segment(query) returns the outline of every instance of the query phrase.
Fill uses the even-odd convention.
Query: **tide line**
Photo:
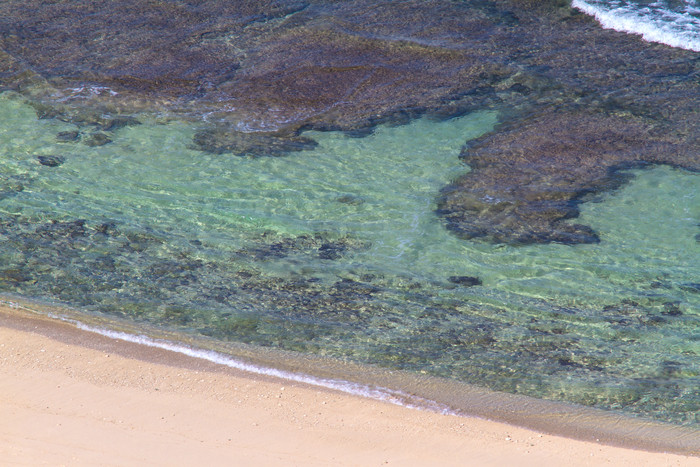
[[[198,349],[168,341],[153,339],[144,335],[137,335],[93,327],[74,320],[57,317],[59,319],[69,322],[81,330],[98,334],[109,338],[161,349],[181,354],[250,373],[268,376],[334,390],[353,395],[383,401],[413,409],[428,410],[448,415],[457,415],[457,412],[445,405],[434,401],[400,391],[378,386],[372,386],[335,379],[317,378],[309,375],[285,371],[269,367],[260,366],[244,362],[214,351]]]

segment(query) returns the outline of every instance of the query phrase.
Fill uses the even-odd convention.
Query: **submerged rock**
[[[475,286],[482,285],[482,281],[478,277],[470,276],[451,276],[447,279],[452,283],[460,286],[469,287]]]
[[[364,204],[364,199],[359,196],[349,194],[339,196],[334,200],[339,203],[355,206],[358,206]]]
[[[238,132],[226,132],[220,128],[199,131],[195,134],[193,141],[196,147],[202,150],[213,153],[231,153],[241,156],[281,156],[293,151],[309,150],[314,148],[318,145],[314,140],[301,136],[292,136],[280,134],[254,134]]]
[[[56,136],[56,140],[60,142],[72,142],[77,141],[80,137],[80,133],[77,131],[62,131],[64,132],[59,132]]]
[[[114,131],[126,127],[139,125],[142,123],[135,118],[131,116],[119,116],[112,118],[105,118],[103,121],[99,123],[98,128],[104,131]]]
[[[84,139],[84,144],[90,147],[96,147],[105,145],[113,141],[105,134],[100,132],[96,132]]]
[[[555,110],[523,120],[477,140],[464,149],[461,156],[472,170],[445,189],[439,204],[439,212],[447,221],[448,228],[463,238],[482,237],[495,242],[520,243],[558,242],[563,243],[589,243],[598,241],[598,236],[590,227],[565,221],[578,216],[578,205],[591,193],[617,188],[629,179],[620,170],[642,167],[649,164],[669,164],[700,172],[700,158],[676,157],[692,149],[683,145],[683,139],[663,131],[663,127],[634,116],[622,116],[584,111],[559,112]]]
[[[14,196],[24,191],[25,187],[22,181],[10,179],[0,181],[0,200]]]
[[[64,222],[53,220],[49,223],[38,226],[35,231],[37,236],[43,239],[55,240],[65,238],[74,239],[87,236],[87,230],[85,225],[86,221],[82,219],[79,219],[74,221],[66,221]]]
[[[680,288],[685,291],[693,293],[700,293],[700,283],[688,283],[680,285]]]
[[[297,255],[304,255],[329,260],[338,260],[347,254],[368,249],[369,244],[350,237],[344,237],[332,239],[321,233],[313,235],[302,235],[295,237],[283,237],[279,238],[273,235],[263,235],[263,240],[253,246],[236,251],[235,256],[241,258],[247,258],[259,261],[269,261]]]
[[[28,273],[20,269],[12,268],[0,270],[0,282],[20,283],[25,282],[29,282],[33,280],[32,276]]]
[[[65,158],[63,156],[53,155],[41,155],[36,157],[40,164],[45,166],[52,167],[56,167],[61,165],[65,162]]]

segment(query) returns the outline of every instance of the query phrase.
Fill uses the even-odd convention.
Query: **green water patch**
[[[583,204],[580,219],[600,233],[599,245],[502,245],[462,240],[449,233],[435,211],[439,189],[469,170],[457,157],[464,143],[492,129],[498,118],[493,112],[477,112],[442,122],[421,119],[399,127],[383,126],[362,139],[335,132],[312,134],[318,148],[281,158],[258,158],[206,153],[190,148],[195,126],[178,122],[159,123],[139,116],[142,123],[104,132],[111,142],[99,146],[85,144],[86,130],[52,119],[42,119],[15,94],[1,94],[0,164],[0,289],[5,293],[68,305],[90,313],[159,326],[188,335],[303,352],[445,377],[499,390],[588,405],[691,426],[698,425],[700,375],[700,245],[698,235],[700,179],[694,174],[662,166],[636,171],[632,184]]]

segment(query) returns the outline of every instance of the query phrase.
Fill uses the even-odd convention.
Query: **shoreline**
[[[2,306],[0,310],[0,367],[6,376],[0,384],[1,414],[0,435],[0,457],[19,463],[64,462],[73,465],[91,463],[110,465],[138,462],[161,465],[206,459],[215,465],[243,457],[251,465],[328,465],[378,465],[384,462],[402,465],[426,465],[437,461],[442,465],[492,465],[512,462],[521,465],[553,465],[565,462],[575,465],[599,465],[607,461],[620,465],[700,465],[700,458],[628,449],[556,436],[485,419],[417,410],[316,386],[242,371],[165,350],[118,340],[79,329],[71,325]]]

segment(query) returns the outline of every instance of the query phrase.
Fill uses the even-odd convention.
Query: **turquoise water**
[[[308,134],[319,142],[318,148],[284,157],[247,158],[203,153],[191,147],[196,126],[182,122],[160,122],[143,115],[140,125],[125,127],[109,135],[113,142],[96,148],[83,144],[88,134],[71,143],[57,140],[59,132],[88,131],[57,120],[37,118],[36,112],[14,93],[0,94],[0,290],[6,294],[71,306],[91,315],[108,316],[166,328],[183,334],[297,351],[451,378],[493,389],[588,405],[696,427],[700,408],[700,177],[668,166],[632,171],[633,180],[620,190],[586,201],[576,222],[592,226],[600,234],[600,244],[507,246],[460,240],[448,232],[435,212],[439,190],[469,169],[457,159],[463,143],[492,129],[498,114],[488,110],[441,122],[422,119],[399,127],[380,127],[366,138],[353,138],[337,132]],[[38,156],[61,156],[59,164],[43,165]]]

